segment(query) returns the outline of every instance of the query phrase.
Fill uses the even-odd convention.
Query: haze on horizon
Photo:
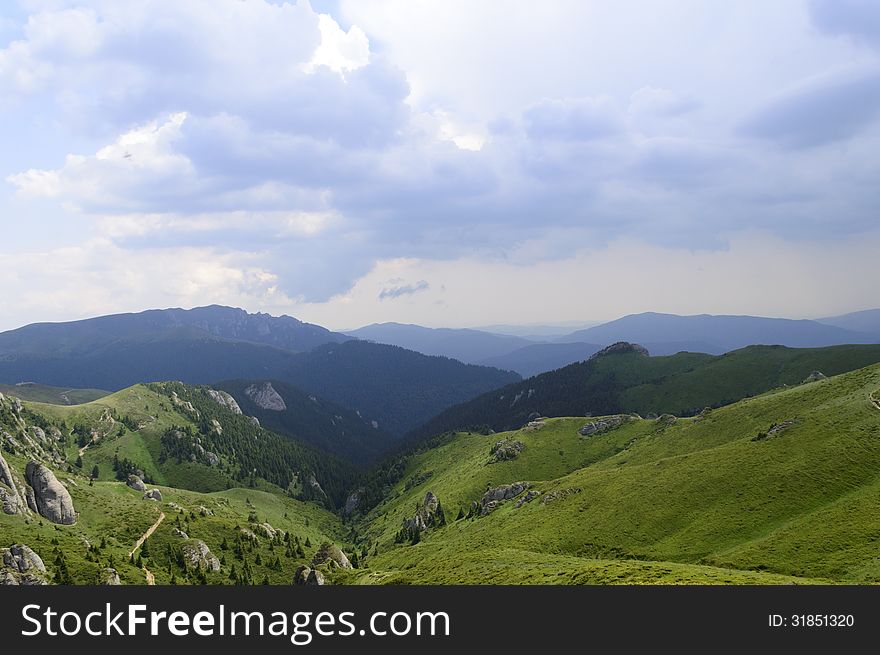
[[[0,328],[154,308],[222,304],[300,318],[335,330],[388,321],[448,327],[606,320],[645,311],[814,318],[876,307],[880,264],[880,4],[867,0],[785,0],[769,3],[523,1],[493,2],[382,0],[271,2],[259,0],[174,3],[158,0],[23,0],[0,7]]]

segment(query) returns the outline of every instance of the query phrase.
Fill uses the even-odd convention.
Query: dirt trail
[[[159,526],[165,518],[164,512],[160,512],[160,515],[158,519],[136,542],[129,554],[130,559],[136,551],[140,548],[146,539],[148,539]]]

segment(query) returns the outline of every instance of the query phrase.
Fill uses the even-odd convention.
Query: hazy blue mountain
[[[568,321],[563,323],[551,324],[496,324],[476,327],[472,329],[502,335],[517,336],[539,342],[549,341],[555,337],[564,336],[574,331],[601,324],[603,321]]]
[[[560,368],[574,362],[585,360],[598,351],[604,346],[594,344],[577,342],[573,343],[540,343],[528,345],[506,354],[483,359],[479,363],[484,365],[517,372],[524,377],[528,377]]]
[[[533,342],[517,336],[495,334],[473,329],[429,328],[416,325],[395,323],[383,323],[370,325],[345,333],[350,336],[379,343],[398,346],[425,354],[450,357],[466,363],[476,363],[486,358],[504,355]]]
[[[212,307],[189,311],[167,310],[112,316],[69,323],[34,325],[0,334],[0,383],[14,384],[25,381],[62,387],[119,390],[141,382],[177,380],[190,384],[211,384],[226,380],[276,380],[289,383],[308,393],[359,412],[366,422],[378,421],[379,429],[398,436],[450,406],[521,378],[515,373],[465,364],[450,358],[434,357],[397,347],[360,341],[291,319],[249,314],[228,308]],[[299,353],[264,343],[254,343],[256,339],[313,348]]]
[[[880,309],[870,309],[836,316],[818,319],[818,322],[849,330],[871,334],[876,336],[880,336]]]
[[[419,425],[446,408],[520,379],[519,374],[488,367],[466,364],[451,358],[425,355],[399,347],[356,340],[338,344],[326,344],[296,357],[282,379],[319,396],[359,412],[364,419],[377,422],[379,427],[395,435],[401,435]]]
[[[213,305],[188,310],[178,309],[149,310],[143,312],[111,315],[76,321],[56,323],[37,323],[0,333],[0,358],[28,354],[46,356],[55,354],[90,353],[115,341],[133,339],[140,341],[184,338],[188,339],[209,338],[265,344],[291,351],[305,351],[324,343],[346,341],[348,337],[319,326],[303,322],[289,316],[276,317],[262,313],[251,314],[236,308]]]
[[[711,352],[725,352],[754,344],[783,345],[794,347],[817,347],[853,343],[877,343],[880,339],[871,335],[809,320],[797,320],[748,316],[703,315],[685,316],[649,312],[631,315],[597,326],[574,332],[556,340],[560,342],[583,342],[603,344],[625,341],[647,344],[663,344],[700,343]]]

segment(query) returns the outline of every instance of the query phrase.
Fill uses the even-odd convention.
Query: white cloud
[[[303,68],[308,72],[313,72],[317,67],[325,66],[336,72],[342,73],[362,67],[369,63],[370,55],[369,41],[364,31],[354,24],[346,33],[331,16],[322,13],[319,17],[319,28],[321,36],[321,41],[312,58]]]

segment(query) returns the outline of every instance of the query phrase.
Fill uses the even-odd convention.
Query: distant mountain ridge
[[[324,343],[346,341],[348,337],[317,325],[305,323],[287,315],[276,317],[263,313],[251,314],[241,309],[216,305],[186,309],[174,308],[104,316],[76,321],[55,323],[37,323],[0,333],[0,359],[14,355],[31,354],[44,356],[59,353],[83,353],[117,340],[149,341],[169,337],[206,337],[268,345],[296,352],[302,352]]]
[[[535,342],[518,336],[496,334],[474,329],[430,328],[417,325],[394,323],[369,324],[368,326],[346,332],[348,336],[401,347],[428,355],[434,355],[454,358],[465,363],[479,363],[487,358],[502,356]]]
[[[397,347],[362,341],[287,317],[248,314],[242,310],[215,306],[190,310],[157,310],[56,324],[37,324],[0,334],[0,383],[14,384],[24,381],[69,388],[119,390],[141,383],[177,380],[194,386],[231,380],[278,381],[357,413],[370,427],[375,420],[380,427],[364,430],[348,427],[343,441],[356,434],[372,441],[362,444],[372,457],[385,446],[371,442],[379,435],[398,437],[429,419],[443,409],[519,379],[518,374],[487,367],[467,365],[453,359],[429,356]],[[311,432],[311,442],[333,451],[323,440],[343,434],[332,425],[324,430]],[[288,432],[317,422],[287,424]]]
[[[644,344],[670,342],[702,342],[705,347],[713,347],[713,352],[725,352],[753,345],[781,345],[800,348],[836,345],[880,342],[880,334],[864,333],[810,320],[798,320],[749,316],[713,315],[708,314],[688,316],[648,312],[626,316],[601,325],[574,332],[564,337],[558,338],[556,342],[583,342],[607,344],[617,341],[628,341]]]

